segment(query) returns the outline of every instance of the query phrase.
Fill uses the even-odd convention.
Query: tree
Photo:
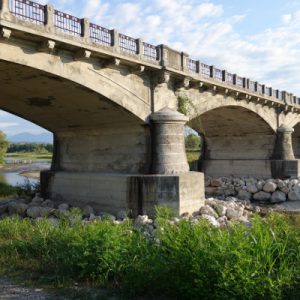
[[[187,149],[194,150],[200,150],[200,137],[194,134],[188,134],[190,135],[186,136],[185,141],[185,145]]]
[[[1,165],[4,161],[4,155],[6,152],[9,145],[9,143],[5,134],[1,131],[0,132],[0,163]]]

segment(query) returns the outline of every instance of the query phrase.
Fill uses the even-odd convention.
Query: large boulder
[[[261,181],[258,181],[256,185],[258,190],[261,191],[263,188],[265,184],[265,181],[263,180],[259,180]]]
[[[37,195],[32,199],[32,200],[29,205],[30,206],[41,206],[44,201],[44,199]]]
[[[288,194],[288,199],[291,201],[300,201],[300,193],[294,191],[290,191]]]
[[[223,185],[223,181],[220,179],[211,179],[210,184],[212,187],[221,187]]]
[[[27,216],[34,219],[48,217],[54,210],[55,209],[48,207],[36,206],[32,206],[27,209]]]
[[[199,211],[199,214],[202,215],[209,215],[215,218],[218,218],[219,217],[217,213],[213,208],[208,205],[204,205],[206,206],[202,206]]]
[[[228,208],[226,212],[226,216],[228,219],[229,220],[236,220],[242,216],[243,214],[243,209],[238,208],[236,209],[232,208]]]
[[[10,202],[8,205],[8,210],[10,215],[20,215],[18,216],[25,217],[26,215],[26,210],[28,209],[28,205],[24,203]]]
[[[275,191],[272,195],[270,201],[272,203],[276,203],[285,202],[287,200],[287,196],[284,192],[280,191]]]
[[[276,191],[277,187],[276,183],[272,181],[267,181],[263,187],[263,191],[267,193],[272,193]]]
[[[253,195],[253,199],[259,201],[266,201],[270,200],[271,196],[271,194],[267,192],[261,191]]]
[[[237,198],[243,200],[251,200],[252,196],[251,192],[250,192],[246,190],[240,190],[238,193]]]
[[[258,192],[259,191],[256,185],[257,184],[247,184],[247,191],[252,194],[254,194]]]
[[[212,205],[213,208],[220,218],[221,217],[222,217],[226,215],[226,212],[227,208],[225,206],[220,203],[216,203]]]
[[[291,181],[289,185],[290,188],[290,192],[288,194],[288,199],[291,201],[299,201],[300,199],[300,183],[299,181],[294,179],[295,180],[291,180]],[[293,182],[293,185],[292,183]]]
[[[201,215],[200,219],[204,219],[208,221],[209,223],[215,227],[220,227],[220,223],[218,222],[216,218],[210,215],[202,214],[204,215]]]
[[[58,206],[58,211],[63,212],[67,211],[69,209],[69,205],[67,203],[63,203]]]
[[[54,206],[55,206],[53,201],[49,199],[45,200],[44,202],[42,202],[41,206],[43,207],[47,207],[54,208]]]

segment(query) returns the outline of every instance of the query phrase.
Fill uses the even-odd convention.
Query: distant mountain
[[[9,141],[9,142],[14,143],[53,143],[53,135],[50,133],[42,133],[37,135],[26,132],[21,133],[16,135],[8,135],[7,137]]]

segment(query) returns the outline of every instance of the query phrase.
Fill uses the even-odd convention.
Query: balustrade
[[[84,37],[87,41],[89,40],[94,43],[110,47],[114,47],[117,51],[126,52],[133,55],[139,55],[143,58],[153,62],[162,60],[162,57],[159,57],[158,47],[106,28],[93,23],[89,24],[88,20],[84,20],[57,10],[52,11],[50,6],[46,6],[29,0],[0,0],[2,3],[2,10],[6,11],[10,11],[12,15],[19,19],[30,22],[37,25],[46,25],[50,27],[54,26],[54,28],[67,34],[79,37]],[[244,78],[203,63],[199,63],[199,61],[184,57],[181,62],[182,70],[187,70],[192,73],[198,74],[203,77],[212,78],[218,81],[221,81],[229,85],[234,85],[240,88],[244,88],[263,96],[273,97],[278,99],[287,101],[300,106],[300,98],[295,96],[289,100],[286,97],[287,93],[274,89]],[[174,51],[177,56],[179,52]]]
[[[90,38],[93,42],[104,45],[109,46],[113,45],[112,44],[112,35],[111,30],[108,29],[95,24],[90,23]]]
[[[11,13],[18,18],[24,20],[29,21],[35,24],[45,24],[45,6],[28,0],[10,0],[9,4]]]

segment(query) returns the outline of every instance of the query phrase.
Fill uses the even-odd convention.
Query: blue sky
[[[140,37],[144,40],[153,44],[167,44],[177,49],[189,53],[192,57],[227,70],[280,89],[289,91],[300,96],[300,0],[263,0],[259,1],[227,0],[213,0],[209,1],[193,0],[138,0],[134,1],[124,0],[54,0],[49,2],[59,9],[79,17],[88,17],[91,21],[108,28],[116,28],[121,32],[134,37]],[[25,131],[36,133],[44,132],[44,130],[9,114],[0,112],[0,129],[9,134],[14,134]],[[36,1],[42,3],[48,3],[48,1]]]

